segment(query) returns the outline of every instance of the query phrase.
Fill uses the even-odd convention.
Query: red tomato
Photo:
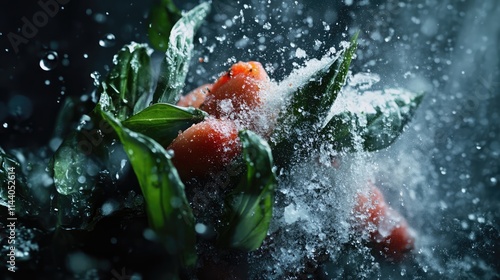
[[[236,157],[241,151],[241,145],[238,138],[238,131],[234,123],[228,120],[209,119],[194,125],[184,131],[167,147],[175,152],[172,161],[179,173],[181,179],[186,180],[195,177],[205,177],[212,172],[220,171]]]
[[[270,80],[265,70],[259,62],[251,62],[239,62],[235,64],[222,76],[214,83],[211,91],[207,94],[206,99],[201,108],[217,118],[224,117],[229,117],[233,119],[240,117],[242,112],[247,112],[262,105],[262,91],[269,88]]]
[[[405,219],[399,213],[388,206],[382,193],[375,185],[371,184],[368,193],[359,193],[357,197],[357,203],[355,207],[355,213],[357,221],[357,225],[360,230],[368,230],[370,237],[370,244],[388,259],[397,261],[402,259],[408,251],[414,248],[415,237],[413,231],[408,225]]]
[[[184,96],[183,95],[176,105],[180,106],[187,107],[191,106],[195,108],[200,108],[200,107],[203,103],[205,100],[207,93],[211,91],[212,89],[212,84],[205,84],[193,90]]]

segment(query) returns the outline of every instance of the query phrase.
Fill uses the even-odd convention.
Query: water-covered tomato
[[[370,239],[370,244],[384,256],[389,259],[394,260],[401,260],[407,252],[414,248],[415,237],[413,231],[408,225],[405,219],[396,211],[387,204],[383,195],[379,189],[371,183],[367,193],[359,193],[357,197],[357,203],[355,207],[355,214],[357,221],[357,225],[359,229],[368,231]]]
[[[187,107],[191,106],[195,108],[200,108],[200,107],[203,103],[205,100],[207,93],[211,91],[212,87],[212,84],[205,84],[193,90],[184,96],[178,101],[177,105],[180,106]]]
[[[270,84],[270,80],[263,66],[258,62],[250,61],[252,62],[239,62],[233,65],[229,70],[214,83],[212,89],[207,95],[204,103],[201,108],[210,114],[218,118],[223,117],[237,118],[242,113],[252,110],[258,107],[262,104],[262,94],[265,89],[269,88]]]
[[[241,151],[241,145],[238,138],[238,130],[234,123],[228,120],[209,119],[194,125],[184,131],[167,147],[175,152],[172,161],[177,169],[181,178],[185,180],[195,177],[205,177],[211,173],[221,170],[235,158]]]

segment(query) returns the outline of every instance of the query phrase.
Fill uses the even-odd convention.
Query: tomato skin
[[[387,204],[381,191],[374,185],[370,183],[368,193],[359,193],[357,197],[357,203],[354,210],[356,218],[356,223],[359,230],[368,231],[369,235],[369,241],[371,246],[387,259],[395,261],[399,261],[403,259],[407,253],[414,248],[415,238],[413,230],[409,226],[404,218]]]
[[[206,177],[212,172],[220,171],[241,153],[241,145],[239,141],[237,128],[234,123],[228,120],[208,119],[200,123],[195,124],[181,133],[167,148],[174,151],[174,155],[172,161],[180,176],[185,181],[194,178],[202,178]]]
[[[372,233],[372,238],[373,247],[379,251],[388,259],[395,261],[399,261],[403,259],[409,251],[411,251],[414,247],[415,238],[412,230],[409,226],[404,218],[397,212],[391,209],[390,210],[388,216],[387,214],[385,223],[389,224],[389,231],[388,235],[384,236],[381,234],[380,225],[376,232]]]
[[[204,103],[201,108],[211,115],[217,118],[226,117],[233,119],[238,119],[242,113],[253,110],[262,105],[262,94],[265,89],[269,88],[270,84],[270,80],[265,70],[259,62],[250,61],[252,62],[239,62],[233,65],[230,70],[220,77],[213,85],[212,89],[207,95]]]
[[[200,107],[206,99],[206,95],[212,90],[212,84],[205,84],[193,90],[187,94],[181,97],[177,104],[177,106],[187,107],[191,106],[195,108],[200,108]]]
[[[241,61],[231,66],[231,68],[226,72],[215,82],[213,86],[213,90],[216,91],[223,85],[229,81],[233,78],[241,74],[251,79],[259,81],[268,81],[269,79],[267,73],[263,67],[261,63],[255,61],[243,62]]]

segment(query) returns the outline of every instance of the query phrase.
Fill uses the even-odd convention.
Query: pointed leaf
[[[123,120],[130,116],[135,112],[139,111],[145,108],[148,104],[147,100],[152,88],[152,76],[150,62],[150,56],[152,51],[146,44],[139,44],[132,42],[121,49],[114,59],[115,65],[106,77],[105,81],[101,82],[98,93],[104,92],[111,97],[112,105],[109,109],[117,119]]]
[[[356,96],[356,101],[343,111],[333,116],[331,120],[323,130],[326,135],[330,135],[331,139],[339,149],[355,150],[360,149],[368,151],[374,151],[386,148],[396,140],[412,117],[423,98],[423,94],[417,94],[401,89],[386,89],[388,90],[373,92],[368,92],[360,96]]]
[[[162,0],[161,3],[154,4],[150,11],[148,33],[149,38],[151,43],[155,49],[162,51],[166,51],[168,46],[169,35],[172,28],[175,22],[179,20],[181,16],[180,12],[175,5],[172,0]]]
[[[247,172],[242,178],[237,188],[226,197],[225,208],[225,216],[219,240],[219,244],[225,247],[235,248],[250,251],[259,248],[267,234],[272,213],[272,208],[274,200],[274,192],[276,184],[276,178],[273,169],[273,161],[270,148],[266,141],[256,134],[250,131],[242,131],[239,136],[243,146],[243,158],[246,163]]]
[[[357,40],[358,32],[353,37],[348,47],[337,57],[335,57],[330,61],[320,70],[312,75],[305,84],[299,87],[292,95],[290,102],[280,115],[272,138],[273,150],[278,166],[288,165],[294,160],[300,160],[301,157],[310,153],[310,149],[315,148],[317,143],[311,143],[308,139],[313,139],[320,140],[321,129],[323,128],[327,119],[329,112],[342,88],[345,83],[349,67],[357,46]],[[296,146],[301,147],[301,149],[295,149]]]
[[[287,107],[281,121],[287,123],[293,127],[306,123],[310,124],[324,119],[332,106],[345,82],[351,61],[357,46],[357,39],[358,33],[356,33],[351,40],[348,48],[338,57],[333,58],[330,62],[326,64],[324,68],[315,73],[309,78],[307,83],[299,87],[292,95],[290,103]]]
[[[210,10],[210,2],[205,2],[197,6],[188,12],[184,14],[182,18],[175,24],[170,33],[168,48],[166,52],[164,61],[162,62],[157,87],[154,94],[153,103],[176,103],[180,97],[188,70],[189,62],[192,55],[194,37],[197,30]]]
[[[159,236],[170,253],[179,257],[185,265],[193,265],[196,259],[195,244],[194,218],[191,209],[184,192],[184,187],[175,168],[171,162],[171,157],[163,147],[149,137],[132,131],[124,126],[115,118],[98,105],[96,109],[101,115],[115,130],[122,143],[137,177],[146,202],[146,208],[151,227]],[[101,99],[108,99],[104,93]]]
[[[180,107],[165,103],[158,103],[151,106],[122,122],[123,125],[133,131],[143,134],[152,138],[162,145],[167,147],[177,135],[182,131],[188,128],[192,125],[201,121],[206,117],[206,113],[197,109]]]

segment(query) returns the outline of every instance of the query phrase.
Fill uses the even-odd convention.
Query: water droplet
[[[53,51],[48,51],[48,53],[47,51],[41,60],[40,60],[39,64],[42,70],[46,71],[50,71],[57,67],[58,61],[58,56],[57,52]]]
[[[446,168],[442,167],[438,168],[440,169],[440,173],[443,175],[446,175],[446,171],[447,173]]]
[[[104,23],[107,19],[105,15],[101,13],[98,13],[94,14],[94,20],[98,23]]]
[[[84,176],[79,176],[78,178],[78,182],[82,184],[84,184],[86,181],[86,177]]]
[[[103,204],[101,208],[102,212],[102,214],[106,216],[112,214],[110,213],[114,212],[115,208],[112,202],[107,202]]]
[[[93,78],[94,82],[94,86],[99,86],[100,82],[100,78],[101,76],[99,72],[95,71],[90,74],[91,78]]]
[[[197,223],[195,226],[195,230],[198,234],[202,234],[206,233],[207,229],[207,226],[201,223]]]
[[[8,123],[4,123],[3,126],[4,128],[8,128]]]
[[[115,39],[116,39],[114,34],[110,33],[109,33],[105,35],[103,39],[99,40],[99,45],[102,47],[113,47],[115,44]]]
[[[83,53],[83,56],[85,59],[89,57],[89,55],[85,53],[84,55]]]

